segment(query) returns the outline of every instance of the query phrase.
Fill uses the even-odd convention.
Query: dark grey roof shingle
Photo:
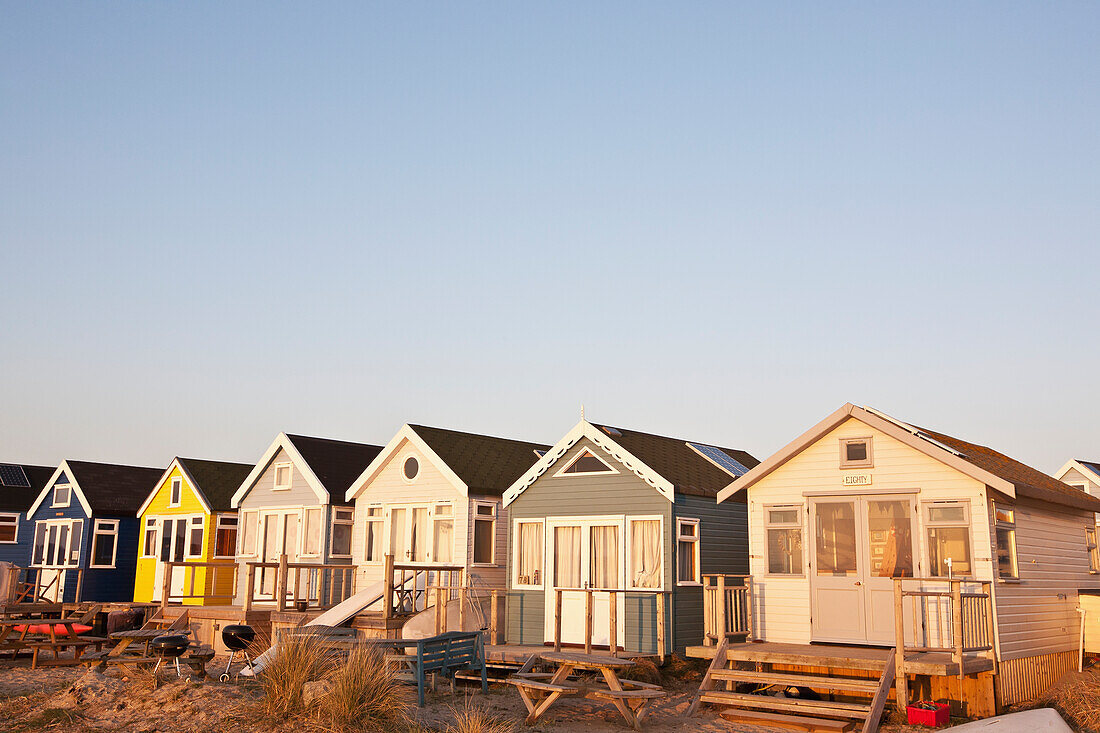
[[[234,463],[186,458],[176,458],[197,484],[196,488],[205,498],[213,511],[230,511],[232,497],[254,467],[250,464]]]
[[[69,460],[67,463],[75,480],[92,508],[93,515],[135,515],[164,473],[163,469]]]
[[[469,488],[471,494],[500,495],[538,460],[535,450],[547,451],[550,446],[516,440],[419,425],[409,425]]]
[[[382,450],[381,446],[305,436],[287,434],[287,436],[329,493],[331,504],[350,504],[345,498],[345,494],[350,485]]]

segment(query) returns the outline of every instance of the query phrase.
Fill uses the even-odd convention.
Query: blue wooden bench
[[[440,674],[454,681],[454,674],[461,670],[480,672],[483,693],[488,691],[487,671],[485,662],[483,640],[480,632],[459,632],[455,631],[421,639],[393,640],[407,652],[403,654],[387,654],[385,658],[387,666],[394,664],[398,666],[398,676],[416,684],[418,691],[418,705],[423,706],[428,674]],[[407,653],[414,648],[416,653]]]

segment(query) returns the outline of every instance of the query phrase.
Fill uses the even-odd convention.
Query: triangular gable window
[[[584,450],[560,473],[567,474],[615,473],[614,469],[607,464],[588,450]]]

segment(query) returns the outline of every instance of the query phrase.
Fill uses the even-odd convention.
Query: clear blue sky
[[[1050,472],[1071,455],[1100,458],[1100,5],[1093,3],[445,3],[3,2],[0,6],[0,265],[3,269],[0,461],[55,462],[67,457],[163,466],[175,455],[254,461],[280,430],[384,444],[405,421],[553,442],[575,423],[582,401],[591,419],[748,449],[762,459],[847,400],[994,447]]]

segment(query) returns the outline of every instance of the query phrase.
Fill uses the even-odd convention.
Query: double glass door
[[[79,564],[83,521],[62,519],[37,522],[34,549],[34,564],[41,568],[38,574],[38,591],[41,598],[54,602],[60,602],[64,596],[66,573],[65,568],[75,567]]]
[[[428,563],[431,541],[429,515],[429,506],[416,506],[396,507],[390,508],[390,552],[398,563]]]
[[[282,555],[286,553],[289,562],[297,562],[299,511],[295,509],[287,511],[275,511],[265,512],[260,515],[261,562],[268,564],[278,564]],[[260,567],[256,577],[257,597],[273,600],[278,580],[278,568]]]
[[[571,518],[548,521],[547,535],[548,551],[547,577],[550,581],[545,594],[546,608],[546,640],[553,641],[555,632],[556,589],[562,588],[561,641],[567,644],[583,644],[585,640],[586,592],[579,589],[624,589],[625,564],[623,519]],[[595,645],[608,645],[610,641],[609,593],[594,592],[593,597],[592,640]],[[625,609],[617,611],[617,639],[623,642]]]
[[[180,562],[184,561],[188,532],[189,518],[185,517],[178,518],[164,518],[160,519],[159,533],[160,541],[157,558],[153,598],[158,602],[163,591],[163,583],[164,573],[168,571],[165,563],[172,562]],[[182,596],[185,579],[185,573],[177,568],[171,575],[170,599],[175,599]]]
[[[901,495],[828,497],[811,500],[810,507],[814,544],[810,570],[813,641],[877,644],[892,644],[895,640],[894,617],[893,578],[915,576],[914,528],[917,516],[915,494]]]

